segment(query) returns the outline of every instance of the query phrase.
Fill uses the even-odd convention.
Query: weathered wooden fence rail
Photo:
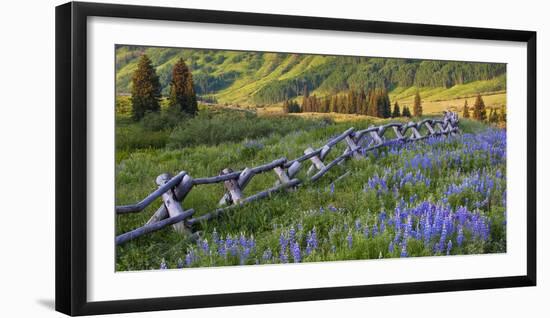
[[[304,150],[304,155],[292,160],[288,160],[284,157],[256,167],[236,171],[226,168],[217,176],[202,178],[193,178],[183,170],[175,176],[166,173],[158,176],[156,180],[158,188],[136,204],[116,206],[115,210],[117,214],[137,213],[143,210],[157,199],[162,198],[162,204],[144,226],[123,234],[116,236],[115,241],[117,245],[171,225],[178,232],[188,236],[192,235],[192,229],[193,225],[216,217],[230,210],[250,202],[265,198],[278,191],[293,188],[301,184],[303,180],[295,178],[304,163],[309,160],[311,164],[307,171],[308,178],[313,182],[321,178],[332,168],[350,158],[363,158],[366,153],[375,149],[397,143],[404,143],[422,140],[429,137],[443,135],[452,135],[458,132],[458,117],[456,113],[446,111],[442,119],[425,119],[419,122],[399,123],[390,123],[357,131],[353,128],[348,129],[328,142],[318,149],[308,148]],[[226,192],[219,202],[220,207],[199,217],[194,217],[194,208],[184,211],[181,204],[190,191],[196,186],[223,182]],[[276,172],[277,181],[273,187],[246,197],[242,194],[249,182],[255,175],[262,174],[270,171]],[[343,140],[346,144],[346,150],[330,162],[323,161],[334,147]],[[388,139],[384,137],[385,132],[391,129],[395,133],[395,138]],[[421,128],[425,128],[425,135],[421,133]]]

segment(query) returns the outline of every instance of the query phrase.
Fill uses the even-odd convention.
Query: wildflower
[[[348,232],[347,240],[348,244],[348,248],[351,249],[353,244],[353,239],[351,231]]]
[[[460,248],[462,246],[464,238],[464,235],[462,226],[460,226],[458,231],[457,238],[457,244]]]
[[[403,257],[408,257],[407,246],[406,241],[404,241],[402,245],[402,247],[400,257],[405,258]]]
[[[335,186],[334,183],[331,183],[330,186],[330,193],[333,194],[334,194],[335,190]]]
[[[447,246],[446,255],[450,255],[450,254],[452,247],[452,242],[450,239],[447,244]]]
[[[179,258],[177,262],[177,268],[180,269],[184,267],[184,264],[181,258]]]
[[[267,262],[271,260],[272,258],[272,252],[269,248],[265,250],[262,256],[262,259]]]
[[[295,263],[299,263],[301,260],[300,246],[299,245],[297,242],[292,242],[291,245],[291,249],[294,262]]]
[[[394,243],[392,239],[389,244],[388,250],[391,255],[394,251]]]
[[[165,258],[163,258],[160,264],[160,268],[161,270],[168,269],[168,267],[164,259]]]
[[[355,222],[355,227],[356,231],[361,231],[362,225],[361,226],[361,221],[358,219],[356,219]]]

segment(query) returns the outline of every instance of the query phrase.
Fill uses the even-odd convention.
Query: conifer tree
[[[473,107],[473,119],[475,119],[481,121],[485,121],[487,118],[487,116],[484,102],[480,94],[478,93],[476,100]]]
[[[504,122],[505,124],[506,120],[506,111],[505,107],[501,107],[499,115],[499,122]]]
[[[161,98],[159,78],[156,73],[151,61],[148,56],[144,54],[140,58],[138,62],[137,70],[133,73],[132,80],[131,99],[133,119],[137,121],[144,117],[147,112],[156,112],[160,110],[160,96]]]
[[[398,102],[396,101],[394,105],[394,107],[393,112],[391,117],[396,118],[401,116],[400,108]]]
[[[411,114],[408,106],[405,105],[403,108],[402,115],[403,117],[407,117],[410,118],[411,116]]]
[[[470,112],[469,112],[467,100],[465,100],[463,111],[463,118],[470,118]]]
[[[172,69],[172,80],[170,84],[170,94],[169,105],[181,111],[190,115],[195,115],[198,111],[197,99],[196,96],[193,83],[193,78],[191,72],[181,57]]]
[[[303,112],[310,112],[309,97],[309,92],[307,84],[304,84],[303,92],[302,109]]]
[[[422,112],[421,98],[419,92],[417,91],[414,99],[413,112],[415,117],[419,117],[422,116],[423,110]]]

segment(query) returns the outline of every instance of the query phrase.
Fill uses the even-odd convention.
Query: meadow
[[[197,226],[201,238],[195,241],[185,239],[170,228],[153,233],[116,247],[116,271],[255,264],[269,264],[405,257],[436,256],[506,252],[506,134],[504,130],[474,121],[460,120],[461,135],[451,137],[435,137],[419,142],[393,146],[367,153],[364,160],[351,160],[335,168],[315,183],[307,182],[295,190],[275,194],[267,199],[245,205],[219,218]],[[146,116],[141,122],[132,122],[124,111],[125,104],[117,104],[116,147],[116,205],[135,203],[154,189],[156,176],[165,172],[175,173],[184,170],[194,177],[215,176],[224,168],[240,169],[268,162],[281,157],[292,159],[301,155],[306,147],[319,147],[332,137],[351,127],[360,128],[391,121],[407,121],[411,119],[376,119],[365,116],[354,116],[354,121],[343,118],[336,120],[329,115],[303,116],[283,116],[262,112],[201,106],[199,114],[193,118],[174,116],[167,111]],[[192,190],[183,203],[184,209],[195,208],[197,217],[214,209],[225,192],[220,184],[201,186],[201,190]],[[160,199],[141,213],[116,217],[116,235],[126,232],[144,224],[160,204]],[[272,186],[276,179],[275,174],[266,173],[253,178],[244,193],[251,194]],[[328,156],[329,160],[345,151],[341,145]],[[297,178],[305,179],[305,171],[301,171]]]

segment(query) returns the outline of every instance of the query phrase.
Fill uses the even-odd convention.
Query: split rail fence
[[[362,158],[370,151],[397,143],[406,143],[422,140],[430,137],[443,135],[447,136],[456,134],[458,130],[458,115],[453,112],[445,112],[442,119],[425,119],[418,122],[400,123],[390,123],[357,131],[352,127],[330,140],[320,148],[314,149],[310,147],[304,150],[304,155],[292,160],[280,158],[266,164],[237,171],[226,168],[217,176],[201,178],[193,178],[187,172],[183,171],[174,176],[167,173],[159,175],[156,179],[158,188],[136,204],[116,206],[115,210],[118,215],[141,212],[158,198],[162,198],[162,204],[144,226],[116,236],[115,243],[119,245],[144,235],[164,228],[170,225],[178,232],[191,238],[193,225],[212,219],[230,210],[250,202],[268,197],[273,193],[300,185],[305,181],[295,177],[307,161],[311,162],[307,172],[308,178],[314,182],[321,178],[332,168],[350,158]],[[194,217],[195,209],[184,210],[181,203],[193,188],[201,185],[223,183],[226,191],[219,203],[219,208],[198,217]],[[274,186],[247,197],[243,196],[243,190],[254,176],[273,170],[278,179]],[[323,161],[334,147],[343,140],[346,144],[346,148],[344,152],[330,162]],[[384,137],[384,133],[392,129],[395,137],[390,139]],[[421,134],[423,126],[425,134]]]

